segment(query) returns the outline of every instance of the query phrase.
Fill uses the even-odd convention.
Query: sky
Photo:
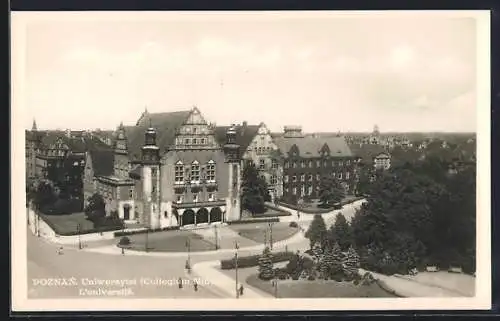
[[[146,108],[151,112],[165,112],[190,109],[195,104],[208,121],[222,125],[246,121],[250,124],[265,123],[272,131],[282,131],[284,125],[301,125],[307,132],[371,131],[376,123],[382,131],[476,131],[477,66],[476,39],[477,24],[473,18],[457,18],[426,14],[381,16],[373,15],[338,16],[333,14],[312,15],[246,14],[156,14],[149,16],[109,16],[88,12],[72,16],[68,13],[52,14],[51,18],[26,20],[24,51],[23,95],[25,128],[30,128],[35,118],[39,129],[71,128],[76,129],[114,129],[121,123],[133,125]]]

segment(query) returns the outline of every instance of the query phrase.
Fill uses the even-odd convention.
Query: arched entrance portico
[[[222,220],[222,212],[220,208],[218,207],[214,207],[210,212],[210,222],[221,222]]]
[[[187,209],[183,212],[181,225],[183,226],[187,225],[191,225],[195,223],[195,213],[194,211],[190,209]]]
[[[197,211],[196,216],[196,224],[201,224],[210,222],[209,221],[209,213],[207,209],[205,208],[201,208]]]

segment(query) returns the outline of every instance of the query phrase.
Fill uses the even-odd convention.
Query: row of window
[[[312,168],[316,163],[316,167],[328,167],[331,161],[331,166],[343,166],[345,161],[341,160],[330,160],[332,161],[324,160],[316,160],[315,162],[312,160],[307,161],[303,160],[301,161],[300,162],[300,166],[301,168],[305,168],[307,167]],[[285,168],[297,168],[299,165],[299,161],[294,161],[292,162],[285,162],[284,165]],[[351,164],[351,160],[346,160],[344,165],[348,166]]]
[[[337,173],[333,172],[332,171],[332,176],[337,178],[338,179],[343,179],[343,176],[347,181],[350,177],[350,172],[346,172],[344,176],[342,172]],[[306,179],[306,174],[302,174],[301,176],[300,174],[300,181],[305,183]],[[314,176],[312,174],[308,174],[307,177],[307,181],[313,181]],[[291,178],[291,182],[297,182],[297,175],[292,175]],[[289,175],[284,175],[284,182],[287,183],[289,182]],[[317,181],[321,180],[321,176],[320,174],[316,174],[316,179]]]
[[[291,188],[291,192],[292,192],[293,195],[306,196],[311,196],[314,190],[312,185],[307,186],[302,185],[300,189],[296,187]],[[288,194],[290,191],[289,187],[285,187],[284,190],[284,194]],[[346,191],[348,191],[350,187],[349,184],[345,184],[344,187]],[[316,190],[319,190],[319,187],[316,187]]]
[[[200,193],[197,193],[193,194],[193,201],[194,203],[198,202],[203,201],[200,196]],[[207,196],[207,201],[215,201],[215,194],[213,193],[208,193]],[[182,195],[177,195],[177,197],[176,202],[179,204],[184,202],[184,196]]]
[[[174,175],[174,179],[175,183],[179,184],[184,183],[185,179],[186,179],[193,183],[200,182],[201,174],[200,165],[198,161],[193,161],[189,169],[180,161],[175,164]],[[216,182],[216,166],[215,161],[211,160],[206,164],[205,171],[205,177],[204,177],[207,182]]]
[[[201,139],[196,138],[190,139],[192,138],[185,138],[184,141],[184,145],[205,145],[207,143],[207,139],[205,138],[199,138]]]
[[[265,170],[266,168],[266,160],[264,159],[259,159],[259,169],[261,170]],[[273,159],[272,161],[271,168],[274,169],[278,169],[279,165],[277,161]]]

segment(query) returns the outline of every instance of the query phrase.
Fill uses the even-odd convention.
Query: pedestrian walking
[[[59,255],[62,255],[63,253],[63,247],[61,247],[63,246],[59,247],[57,252],[58,252]]]
[[[240,296],[242,296],[244,291],[244,288],[242,284],[241,283],[239,288]]]
[[[196,281],[194,281],[193,285],[195,293],[197,290],[198,292],[198,285]]]
[[[178,281],[178,285],[179,289],[182,289],[183,287],[183,281],[181,277],[179,277]]]
[[[121,251],[122,255],[124,255],[125,254],[124,249],[122,246]]]

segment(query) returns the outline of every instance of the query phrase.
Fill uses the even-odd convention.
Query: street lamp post
[[[78,239],[78,243],[79,249],[82,249],[81,236],[81,224],[79,223],[77,223],[77,229]]]
[[[235,283],[236,297],[238,300],[239,296],[238,279],[238,252],[239,246],[237,241],[235,241]]]
[[[215,250],[218,250],[219,249],[218,238],[218,232],[217,225],[214,225],[215,242]]]
[[[274,223],[273,222],[269,222],[268,225],[269,225],[270,237],[270,241],[269,239],[270,245],[270,249],[273,250],[273,240],[272,231],[272,227]]]
[[[145,251],[148,252],[149,250],[149,228],[146,229],[145,238]]]
[[[191,270],[190,250],[190,240],[191,239],[187,238],[186,243],[187,250],[188,252],[186,264],[186,268],[188,271],[189,274]]]
[[[276,276],[273,282],[274,292],[275,299],[276,298],[278,298],[278,279]]]

